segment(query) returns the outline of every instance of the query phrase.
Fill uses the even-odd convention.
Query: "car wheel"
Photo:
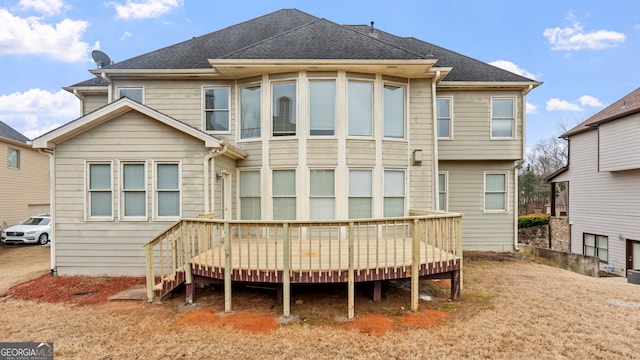
[[[47,244],[48,240],[48,235],[46,233],[42,233],[39,237],[38,239],[38,243],[41,245],[43,245]]]

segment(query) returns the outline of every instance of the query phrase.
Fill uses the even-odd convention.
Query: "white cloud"
[[[536,114],[537,112],[537,106],[528,102],[526,104],[526,113],[529,114]]]
[[[569,102],[565,100],[563,100],[556,98],[552,98],[547,102],[546,107],[546,111],[584,111],[584,109],[577,105]]]
[[[70,120],[77,118],[80,114],[78,100],[75,96],[63,90],[53,93],[40,89],[31,89],[23,93],[19,92],[0,96],[0,119],[16,129],[31,139],[59,126],[61,121],[65,123]]]
[[[121,41],[124,40],[133,36],[131,32],[125,31],[121,37],[120,38]]]
[[[33,17],[21,18],[10,13],[5,9],[0,9],[0,54],[16,55],[21,54],[42,54],[63,62],[69,62],[86,61],[89,47],[86,42],[80,40],[90,23],[85,21],[65,19],[54,26],[41,22],[41,18]]]
[[[497,67],[511,72],[531,79],[536,79],[536,75],[526,70],[521,68],[516,64],[512,62],[504,60],[495,60],[489,64]]]
[[[49,16],[55,15],[60,13],[64,9],[68,6],[61,0],[20,0],[18,6],[21,10],[32,10],[43,14]]]
[[[605,105],[596,98],[591,96],[585,95],[579,98],[579,100],[580,104],[584,106],[598,107],[602,107]]]
[[[121,4],[114,2],[110,2],[107,4],[115,7],[118,18],[126,20],[131,19],[135,19],[156,18],[171,11],[175,8],[183,6],[183,0],[146,0],[140,1],[126,0],[126,4]]]
[[[548,40],[551,45],[552,50],[577,51],[584,49],[594,50],[598,50],[617,46],[621,43],[625,42],[625,35],[619,32],[608,30],[601,30],[586,32],[582,24],[576,20],[573,14],[569,13],[566,18],[571,22],[571,26],[562,28],[558,27],[545,29],[543,34]]]

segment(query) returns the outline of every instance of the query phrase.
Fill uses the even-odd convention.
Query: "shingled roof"
[[[559,137],[564,138],[594,129],[600,124],[607,122],[616,120],[633,114],[640,113],[640,88],[637,89],[618,100],[609,106],[563,134]]]
[[[11,127],[4,123],[5,122],[0,121],[0,137],[16,141],[23,143],[26,143],[31,140]]]
[[[538,84],[532,80],[432,44],[413,38],[399,37],[365,25],[341,25],[308,14],[296,9],[284,9],[173,45],[132,58],[104,66],[102,69],[136,70],[171,69],[191,70],[211,68],[210,59],[252,60],[259,59],[340,59],[351,60],[364,59],[387,60],[437,60],[436,67],[454,67],[445,80],[450,81],[528,82]],[[73,86],[101,86],[101,84],[83,82]]]

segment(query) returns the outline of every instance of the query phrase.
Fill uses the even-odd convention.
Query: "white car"
[[[51,228],[50,226],[51,218],[47,215],[34,215],[17,225],[11,226],[1,231],[0,232],[0,239],[4,244],[13,243],[37,243],[43,245],[48,243],[50,239]]]

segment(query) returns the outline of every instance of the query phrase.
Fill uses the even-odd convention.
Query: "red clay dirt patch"
[[[236,330],[254,333],[263,333],[273,331],[277,329],[279,325],[275,320],[275,314],[264,314],[256,312],[241,312],[229,314],[223,314],[220,310],[213,308],[208,308],[200,310],[192,311],[180,319],[176,323],[177,326],[208,325],[230,327]]]
[[[402,316],[401,322],[403,326],[413,328],[426,328],[431,326],[446,318],[448,313],[436,310],[424,310],[417,313],[404,313]]]
[[[86,305],[95,304],[107,301],[108,297],[125,290],[134,285],[145,284],[145,279],[140,277],[106,277],[64,276],[52,276],[48,274],[30,281],[14,286],[9,289],[9,295],[15,298],[40,302],[59,303],[65,303],[81,305]]]
[[[378,314],[368,314],[346,323],[342,325],[343,328],[348,329],[357,329],[361,333],[379,337],[384,335],[387,332],[393,330],[394,326],[394,320],[387,316],[382,315]]]

